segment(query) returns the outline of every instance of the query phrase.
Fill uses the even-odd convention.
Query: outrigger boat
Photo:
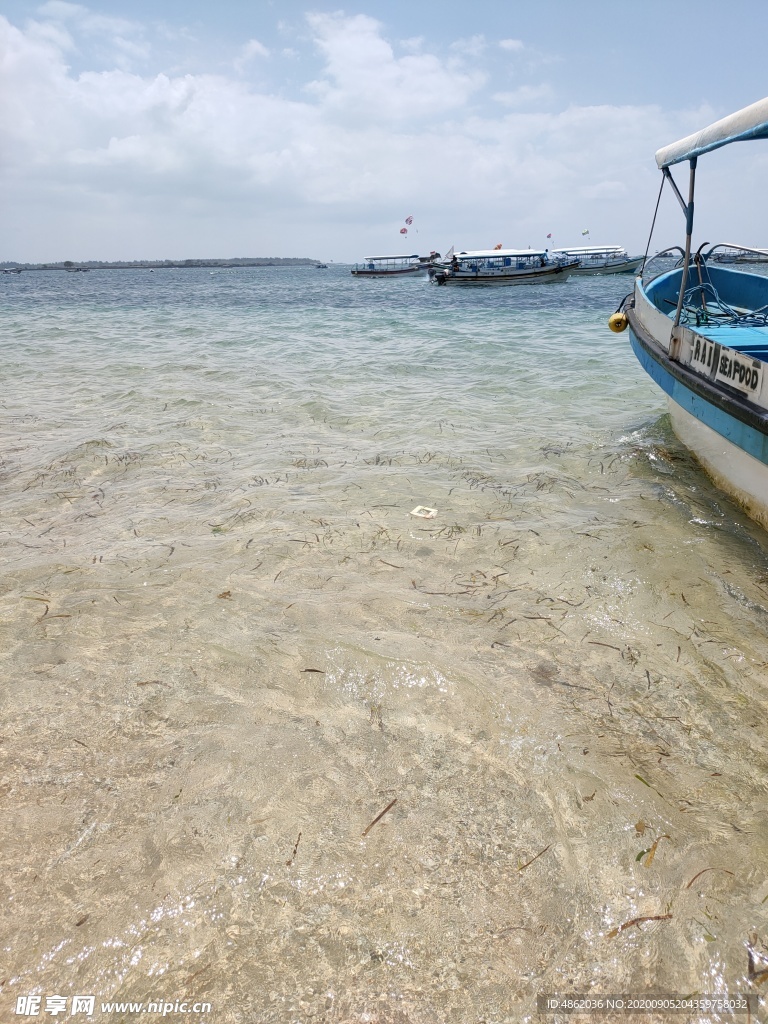
[[[502,249],[465,251],[454,254],[450,260],[435,265],[431,275],[437,285],[451,285],[470,286],[539,284],[565,281],[578,265],[578,259],[566,257],[553,257],[545,251]]]
[[[681,265],[644,283],[642,275],[636,279],[634,293],[625,300],[609,322],[612,329],[619,332],[629,325],[631,346],[644,369],[667,395],[672,426],[679,439],[694,453],[719,487],[736,499],[752,517],[768,529],[768,277],[716,264],[710,256],[720,246],[692,253],[695,179],[698,157],[733,142],[768,138],[768,97],[656,152],[656,162],[663,175],[661,188],[668,181],[684,211],[686,222],[685,246]],[[683,199],[669,168],[686,161],[689,165],[688,200]]]
[[[376,256],[366,257],[363,263],[355,264],[351,271],[353,276],[370,278],[377,277],[392,277],[413,276],[427,271],[430,262],[429,258],[421,257],[417,254],[410,255]]]
[[[587,275],[629,273],[636,271],[643,262],[643,256],[630,257],[626,249],[620,246],[590,246],[565,249],[555,249],[550,251],[553,256],[573,257],[579,259],[579,266],[572,272],[578,275]]]

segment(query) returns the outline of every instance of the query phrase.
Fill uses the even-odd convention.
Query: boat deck
[[[691,326],[691,330],[713,342],[738,351],[764,362],[768,362],[768,326],[748,325],[729,325],[703,324],[695,327]]]

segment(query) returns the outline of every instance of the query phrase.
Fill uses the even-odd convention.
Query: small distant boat
[[[433,266],[431,275],[436,284],[457,286],[514,285],[552,283],[565,281],[579,266],[578,258],[554,256],[544,251],[503,249],[499,248],[490,250],[464,251],[453,254],[450,258]]]
[[[671,424],[678,437],[696,456],[718,486],[738,501],[752,517],[768,529],[768,276],[719,265],[712,257],[720,245],[705,252],[703,245],[692,255],[695,174],[699,156],[739,140],[768,139],[768,97],[656,152],[656,162],[663,174],[662,187],[668,182],[681,205],[687,221],[682,263],[645,283],[642,276],[636,278],[634,292],[611,317],[609,324],[615,332],[629,326],[631,345],[641,365],[667,395]],[[689,162],[689,182],[687,202],[675,183],[669,167],[685,161]]]
[[[352,276],[371,278],[376,277],[401,277],[414,276],[426,272],[428,266],[417,253],[412,255],[399,255],[366,257],[363,263],[355,264],[351,271]]]
[[[554,249],[550,251],[553,256],[563,256],[577,258],[580,265],[572,272],[578,275],[587,275],[628,273],[635,272],[643,262],[643,256],[631,257],[622,246],[590,246],[564,249]]]
[[[2,273],[5,274],[22,274],[22,268],[3,268]]]
[[[328,264],[324,263],[318,263],[315,265],[315,269],[328,269]]]

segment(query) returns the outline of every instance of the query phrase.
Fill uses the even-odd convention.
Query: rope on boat
[[[643,275],[654,230],[664,184],[666,180],[666,176],[663,175],[658,195],[655,209],[651,227],[645,252],[640,270],[640,277]]]
[[[749,311],[736,310],[722,299],[707,274],[706,280],[702,277],[699,282],[686,289],[684,296],[681,323],[700,325],[711,323],[728,326],[749,326],[764,327],[768,326],[768,305]],[[708,269],[706,263],[703,259],[699,261],[699,269],[705,274]],[[701,305],[696,304],[697,297],[701,299]]]

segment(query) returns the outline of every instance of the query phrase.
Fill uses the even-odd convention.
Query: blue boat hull
[[[633,308],[627,310],[631,346],[640,364],[668,397],[671,422],[677,436],[696,456],[717,484],[740,503],[753,518],[768,529],[768,411],[731,389],[727,389],[671,358],[666,348],[653,337]]]
[[[630,337],[632,348],[640,363],[649,375],[676,404],[728,441],[768,467],[768,422],[765,416],[750,410],[744,402],[738,409],[737,400],[725,399],[715,388],[706,388],[706,383],[673,362],[663,350],[643,340],[630,326]]]

